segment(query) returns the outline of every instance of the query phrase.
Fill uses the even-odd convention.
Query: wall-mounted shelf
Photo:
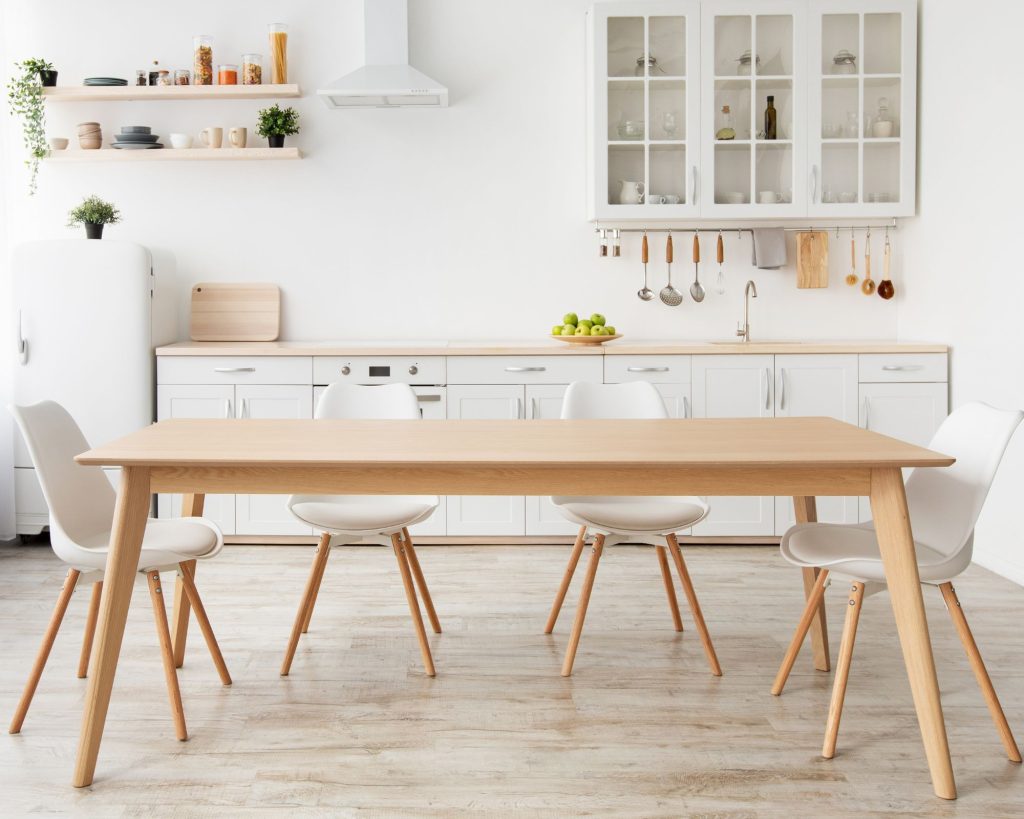
[[[185,100],[215,99],[219,100],[296,98],[301,96],[298,84],[266,84],[262,85],[156,86],[121,86],[109,87],[87,86],[67,86],[49,87],[42,89],[46,100],[56,102]]]
[[[110,149],[54,151],[46,161],[63,163],[88,162],[205,161],[266,161],[297,160],[303,158],[299,147],[260,148],[212,148],[129,150]]]

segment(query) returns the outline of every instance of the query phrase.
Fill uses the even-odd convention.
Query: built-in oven
[[[421,415],[424,419],[442,419],[446,417],[445,362],[444,356],[363,356],[341,357],[332,356],[328,357],[315,357],[313,361],[314,391],[314,407],[327,384],[346,383],[362,385],[379,385],[395,383],[403,383],[411,385],[418,396]]]

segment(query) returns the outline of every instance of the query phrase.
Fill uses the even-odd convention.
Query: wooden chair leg
[[[146,575],[151,598],[164,668],[167,688],[177,739],[184,742],[188,738],[173,652],[168,618],[163,598],[161,580],[157,571],[150,571]]]
[[[88,669],[98,616],[102,587],[102,581],[97,581],[93,585],[84,633],[77,675],[79,679],[87,677]]]
[[[671,575],[667,557],[666,548],[662,546],[656,546],[656,551],[670,610],[676,632],[683,632],[683,625],[679,609],[673,581]]]
[[[952,583],[947,581],[939,587],[984,697],[994,723],[999,733],[1009,760],[1018,763],[1022,761],[1021,755],[1006,719],[977,645],[972,634]]]
[[[299,639],[307,622],[307,613],[310,613],[330,550],[330,534],[325,532],[321,537],[320,542],[316,550],[312,567],[295,619],[284,659],[280,671],[280,676],[288,676]]]
[[[716,676],[721,676],[722,672],[712,641],[704,620],[699,602],[684,561],[675,534],[669,534],[666,539],[675,564],[705,652],[712,674]]]
[[[854,581],[851,588],[835,676],[832,696],[829,708],[825,737],[822,754],[825,759],[832,759],[835,753],[838,733],[853,654],[855,640],[865,588],[864,582]]]
[[[232,684],[232,680],[228,670],[192,575],[191,568],[184,562],[179,565],[180,577],[186,594],[223,685],[228,686]]]
[[[409,564],[406,558],[404,543],[400,535],[396,533],[391,538],[407,599],[408,604],[419,644],[426,674],[431,677],[435,676],[435,670],[428,641],[411,575]]]
[[[180,575],[175,581],[175,588],[171,619],[172,645],[176,668],[182,668],[183,666],[189,626],[190,606]],[[196,561],[192,560],[181,565],[189,565],[191,577],[194,581]]]
[[[45,633],[34,663],[9,728],[11,734],[19,733],[21,729],[48,658],[81,572],[70,568],[67,575]]]
[[[777,696],[781,694],[797,657],[813,621],[817,615],[819,606],[823,597],[829,573],[827,569],[821,569],[806,601],[805,608],[773,684],[771,691],[773,695]]]
[[[578,603],[576,614],[565,655],[561,675],[565,677],[571,675],[575,657],[581,636],[599,562],[602,555],[605,538],[603,534],[598,534],[593,545]]]
[[[405,554],[407,558],[421,598],[433,631],[439,634],[443,632],[424,576],[419,563],[408,528],[403,528],[402,533],[405,546]]]
[[[559,588],[554,601],[544,630],[544,634],[551,634],[554,628],[581,554],[584,547],[587,530],[586,526],[581,525]]]
[[[326,561],[330,551],[330,537],[329,533],[324,533],[318,546],[318,555],[320,550],[326,551],[323,561],[318,564],[319,568],[314,581],[311,596],[305,610],[301,631],[302,634],[308,633],[312,616],[321,586],[326,568]],[[316,560],[314,560],[314,565],[317,565]]]

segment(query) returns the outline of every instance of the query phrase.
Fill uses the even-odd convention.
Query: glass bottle
[[[270,46],[271,74],[271,84],[284,84],[288,83],[287,74],[287,51],[288,29],[286,24],[278,23],[273,23],[268,26]]]
[[[767,106],[765,111],[764,126],[765,140],[775,140],[777,137],[777,113],[774,104],[774,96],[770,95],[767,98]]]
[[[732,140],[736,138],[736,133],[733,124],[733,119],[730,107],[729,105],[723,105],[721,111],[721,121],[722,125],[716,132],[716,139],[721,140]]]
[[[245,85],[258,85],[262,84],[262,55],[254,53],[243,54],[242,61],[242,83]]]
[[[888,101],[887,97],[880,97],[878,100],[878,112],[877,116],[872,123],[870,136],[881,138],[891,137],[893,134],[894,124],[889,113]]]
[[[193,76],[195,85],[213,85],[213,37],[208,35],[197,35],[193,37],[194,49],[194,55]]]

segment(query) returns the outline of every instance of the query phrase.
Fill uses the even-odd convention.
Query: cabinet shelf
[[[192,100],[214,99],[221,100],[294,98],[302,96],[298,84],[267,84],[263,85],[155,86],[118,86],[110,87],[88,86],[68,86],[48,87],[43,89],[44,98],[53,102]]]
[[[212,148],[133,150],[106,149],[90,150],[69,150],[54,152],[46,161],[60,163],[93,162],[198,161],[268,161],[297,160],[303,158],[300,149],[296,147],[285,147],[281,148]]]

